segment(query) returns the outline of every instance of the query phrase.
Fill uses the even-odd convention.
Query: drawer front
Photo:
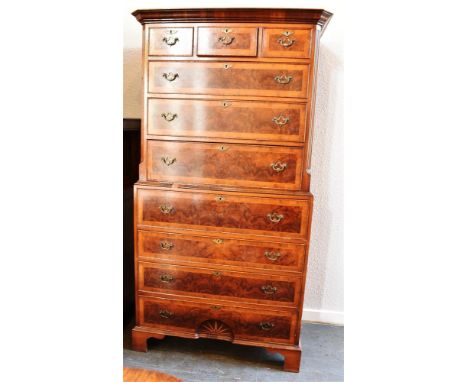
[[[257,54],[257,38],[258,32],[257,28],[233,27],[228,26],[228,27],[198,27],[198,44],[197,52],[198,56],[242,56],[255,57]]]
[[[256,274],[232,271],[204,269],[173,265],[165,265],[139,262],[138,287],[140,291],[165,293],[208,298],[218,297],[226,300],[251,302],[297,306],[301,282],[301,277]]]
[[[306,119],[306,105],[285,103],[246,101],[220,101],[198,100],[171,100],[150,98],[148,102],[148,135],[155,135],[218,138],[252,139],[261,140],[277,140],[283,142],[304,142]]]
[[[220,339],[231,341],[240,340],[267,340],[271,342],[288,343],[294,343],[297,324],[297,313],[289,311],[274,311],[262,309],[261,311],[245,308],[228,306],[220,304],[209,304],[201,302],[194,303],[180,300],[144,297],[140,296],[138,300],[138,306],[141,313],[141,326],[152,327],[167,330],[182,330],[197,337]]]
[[[307,97],[308,71],[308,65],[303,65],[263,63],[221,62],[167,62],[149,61],[148,89],[149,93],[207,94],[218,95],[249,95],[285,97]]]
[[[223,264],[232,265],[246,268],[276,269],[281,270],[302,271],[305,253],[305,245],[242,240],[222,237],[212,237],[170,233],[165,233],[139,230],[137,233],[138,257],[143,260],[173,261],[175,260],[198,263]]]
[[[309,58],[311,49],[311,37],[312,31],[309,29],[281,29],[265,28],[263,32],[263,47],[262,45],[263,56],[268,57],[280,57],[303,58]]]
[[[193,28],[159,28],[151,27],[149,30],[148,54],[155,56],[192,56],[193,52]]]
[[[138,189],[137,221],[140,225],[160,227],[165,229],[176,228],[182,228],[225,232],[259,234],[278,237],[307,238],[308,232],[308,217],[310,209],[310,205],[308,200],[280,198],[278,194],[273,198],[263,197],[241,196],[223,193],[180,192],[164,190]]]
[[[191,184],[209,184],[264,187],[283,189],[300,189],[302,174],[302,161],[303,149],[277,146],[263,146],[231,144],[166,141],[148,141],[147,145],[148,161],[148,179],[166,182],[175,182]]]

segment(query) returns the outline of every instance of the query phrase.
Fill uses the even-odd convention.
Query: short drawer
[[[257,41],[258,29],[256,28],[244,27],[234,27],[230,26],[226,27],[198,27],[198,41],[197,56],[240,56],[255,57],[257,54]]]
[[[281,29],[265,28],[263,31],[262,53],[264,57],[274,57],[297,58],[309,58],[311,53],[311,40],[312,30],[308,29]]]
[[[281,243],[272,241],[266,242],[227,238],[223,236],[213,237],[186,234],[168,233],[139,230],[137,234],[137,252],[139,260],[167,261],[179,261],[202,264],[213,264],[228,265],[251,269],[265,269],[286,271],[302,271],[304,262],[306,246],[302,244]]]
[[[246,145],[232,144],[168,141],[156,141],[148,140],[147,145],[147,175],[149,180],[190,184],[213,184],[231,186],[260,187],[282,189],[301,189],[303,149],[295,147]]]
[[[144,188],[137,188],[137,224],[141,226],[150,226],[168,229],[187,229],[218,232],[225,232],[307,239],[309,216],[311,205],[311,199],[291,199],[277,195],[269,197],[265,196],[249,196],[236,193],[218,192],[178,191]]]
[[[160,136],[175,136],[269,140],[275,140],[283,142],[304,142],[306,119],[306,104],[270,102],[218,100],[166,99],[148,98],[148,134]]]
[[[305,64],[255,63],[247,62],[194,62],[174,61],[170,62],[150,61],[148,65],[148,93],[165,93],[221,95],[249,95],[283,97],[294,97],[307,98],[307,91],[309,66]]]
[[[137,302],[141,316],[139,325],[159,329],[170,333],[172,329],[178,332],[182,330],[196,338],[200,337],[234,341],[239,340],[254,341],[259,339],[263,341],[292,344],[296,340],[295,336],[297,325],[297,313],[293,311],[278,311],[267,309],[256,310],[251,308],[236,307],[220,304],[199,302],[195,303],[171,298],[170,300],[165,299],[139,296]]]
[[[139,262],[138,269],[138,291],[166,293],[196,297],[210,298],[214,297],[228,301],[240,301],[258,303],[266,303],[270,305],[297,306],[301,287],[301,276],[268,275],[222,270],[216,270],[175,265],[167,265]]]
[[[153,56],[192,56],[193,52],[193,28],[183,27],[185,28],[169,28],[171,27],[161,28],[151,27],[149,30],[148,55]]]

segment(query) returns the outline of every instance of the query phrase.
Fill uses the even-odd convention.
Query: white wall
[[[312,227],[311,246],[305,297],[303,320],[343,324],[344,299],[343,282],[343,68],[344,61],[343,42],[344,4],[339,0],[317,1],[308,1],[288,1],[287,6],[291,8],[324,8],[334,14],[322,38],[320,50],[315,127],[312,161],[312,174],[311,191],[315,197],[315,203]],[[124,98],[123,102],[124,118],[141,118],[141,26],[130,13],[136,9],[160,7],[156,1],[140,0],[128,1],[124,13]],[[248,1],[196,1],[196,7],[249,7],[252,3]],[[171,8],[194,8],[194,1],[170,1]],[[256,2],[255,7],[284,7],[284,2],[273,0],[266,2]]]

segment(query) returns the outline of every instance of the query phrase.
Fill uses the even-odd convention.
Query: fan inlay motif
[[[198,331],[199,336],[208,338],[221,339],[231,341],[233,340],[233,333],[230,327],[224,323],[220,321],[216,320],[210,320],[204,322],[199,326]]]

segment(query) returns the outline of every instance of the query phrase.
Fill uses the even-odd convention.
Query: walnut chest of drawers
[[[300,333],[313,198],[309,191],[311,147],[319,38],[332,15],[324,10],[262,9],[180,9],[176,10],[139,10],[132,13],[143,26],[144,110],[142,122],[142,154],[138,182],[135,186],[135,235],[136,325],[132,332],[133,349],[146,352],[148,337],[162,339],[165,335],[192,338],[211,338],[262,347],[285,356],[284,370],[299,372],[301,354]]]

